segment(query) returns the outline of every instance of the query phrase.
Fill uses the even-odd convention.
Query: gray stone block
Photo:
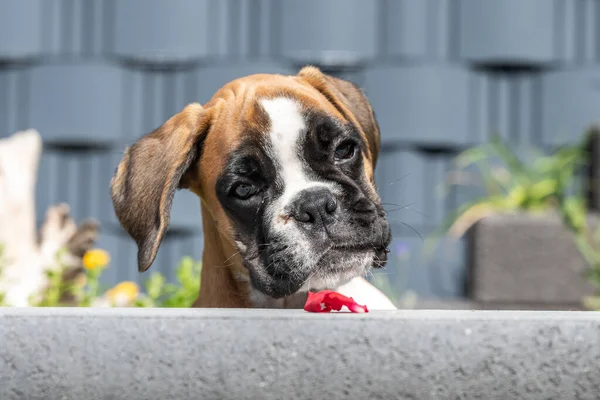
[[[489,141],[492,135],[499,135],[511,143],[522,145],[534,142],[537,127],[535,118],[537,118],[536,110],[539,90],[539,74],[525,71],[513,72],[501,72],[477,71],[472,73],[473,78],[470,82],[470,99],[469,120],[472,137],[475,142],[484,142]]]
[[[350,66],[363,63],[375,57],[377,50],[377,34],[379,1],[331,0],[325,2],[317,0],[307,0],[300,2],[292,0],[283,0],[281,6],[282,51],[283,55],[301,64],[312,63],[334,66]]]
[[[475,105],[470,102],[470,82],[473,77],[468,69],[457,66],[430,64],[422,65],[407,64],[394,66],[378,66],[367,69],[364,88],[376,112],[382,133],[382,143],[404,143],[441,146],[462,145],[472,142],[469,115]]]
[[[419,399],[597,399],[600,392],[600,317],[599,313],[555,312],[418,311],[376,312],[360,315],[353,314],[319,315],[295,311],[256,310],[76,309],[0,309],[0,396],[3,400],[32,399],[181,399],[366,399],[370,398]]]
[[[124,2],[116,1],[115,34],[115,52],[122,57],[140,62],[155,63],[167,63],[196,61],[202,57],[209,55],[210,32],[209,30],[211,19],[209,2],[205,0],[176,0],[165,2],[158,0],[133,0]]]
[[[111,63],[89,63],[47,64],[34,67],[30,72],[31,76],[29,96],[29,126],[39,130],[44,141],[77,144],[112,144],[117,142],[122,134],[123,103],[123,71]]]
[[[42,26],[43,4],[43,0],[5,0],[0,3],[0,60],[3,59],[13,61],[19,61],[39,57],[42,49]]]
[[[120,57],[142,63],[165,65],[219,58],[228,59],[249,59],[273,54],[279,38],[278,28],[281,17],[276,13],[280,8],[277,0],[228,0],[219,1],[193,0],[176,0],[168,2],[149,0],[133,0],[126,2],[116,2],[116,30],[115,51]]]
[[[555,44],[561,31],[556,25],[559,17],[554,2],[543,0],[508,0],[487,2],[476,0],[463,0],[460,4],[460,40],[461,56],[471,61],[490,63],[542,64],[551,62],[556,60]],[[534,18],[536,23],[532,24]]]
[[[198,94],[196,89],[195,70],[159,70],[130,68],[123,71],[123,114],[127,117],[123,118],[123,130],[124,134],[121,138],[124,144],[129,145],[142,136],[159,127],[171,117],[182,110],[188,103],[198,101]]]
[[[488,217],[476,224],[469,233],[470,264],[469,273],[471,297],[476,301],[484,303],[492,303],[496,302],[514,304],[525,303],[544,304],[580,305],[583,296],[593,294],[593,288],[584,275],[587,265],[575,245],[572,234],[563,226],[559,216],[552,214],[537,215],[517,214],[507,214]]]
[[[600,112],[596,106],[600,101],[600,93],[598,89],[600,80],[600,67],[585,67],[577,69],[567,69],[560,71],[543,73],[540,80],[542,94],[541,111],[541,131],[543,143],[550,145],[558,145],[578,142],[586,129],[592,124],[600,121]]]
[[[237,59],[249,60],[272,55],[277,51],[277,44],[281,39],[276,32],[279,27],[280,19],[278,12],[280,8],[280,0],[224,0],[215,2],[209,2],[210,13],[209,40],[210,53],[228,60]]]
[[[560,39],[557,44],[558,50],[564,59],[571,63],[582,65],[597,63],[599,54],[598,53],[599,38],[595,30],[599,20],[600,3],[593,0],[582,1],[574,0],[555,2],[558,17],[557,33],[562,30]]]
[[[385,23],[384,40],[385,54],[389,56],[420,60],[432,60],[439,61],[456,56],[457,37],[455,25],[457,21],[456,16],[458,9],[457,2],[450,0],[396,0],[382,2],[384,9],[383,14]]]
[[[63,202],[69,204],[72,216],[77,220],[88,218],[95,218],[102,224],[118,224],[110,194],[110,181],[115,171],[118,161],[122,158],[123,151],[111,151],[97,150],[77,151],[59,150],[48,148],[42,154],[36,188],[36,207],[37,219],[41,222],[49,206]],[[185,218],[180,211],[176,213],[175,226],[182,224],[186,227],[193,226],[200,229],[200,219]],[[180,198],[176,195],[176,204],[181,204]],[[184,207],[177,206],[177,210],[181,208],[186,209],[184,200]],[[198,215],[200,211],[194,210]]]
[[[27,121],[28,106],[28,96],[26,90],[28,83],[28,75],[26,70],[16,68],[0,69],[0,138],[7,137],[20,130],[28,129],[30,126]]]
[[[69,0],[41,0],[42,5],[41,40],[44,56],[49,55],[59,57],[68,57],[87,58],[103,56],[110,52],[114,42],[114,8],[115,2],[111,1],[97,0],[75,1]]]

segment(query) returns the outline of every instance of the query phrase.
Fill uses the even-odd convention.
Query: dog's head
[[[232,81],[217,92],[206,106],[191,104],[160,127],[128,148],[116,171],[111,187],[115,211],[122,225],[137,242],[139,270],[144,271],[152,264],[169,223],[170,208],[176,189],[187,188],[200,196],[204,208],[222,239],[238,250],[254,288],[271,297],[278,298],[303,290],[333,288],[386,263],[391,233],[375,187],[374,171],[379,149],[379,130],[370,104],[360,89],[349,82],[328,76],[313,67],[305,67],[296,76],[254,75]]]

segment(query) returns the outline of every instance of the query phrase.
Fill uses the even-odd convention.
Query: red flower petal
[[[330,312],[333,310],[340,311],[344,305],[353,313],[364,313],[369,311],[366,305],[359,305],[351,298],[330,290],[324,290],[316,293],[309,292],[304,308],[305,311],[312,312]]]
[[[328,291],[323,291],[317,293],[309,292],[306,303],[305,302],[304,310],[310,312],[330,312],[331,308],[326,305],[324,298]]]

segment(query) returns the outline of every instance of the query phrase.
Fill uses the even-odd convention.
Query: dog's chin
[[[372,267],[376,255],[374,250],[331,249],[321,257],[315,256],[319,261],[313,266],[304,268],[300,267],[288,272],[274,276],[269,274],[255,272],[250,274],[252,285],[255,289],[270,297],[277,299],[303,292],[325,290],[333,290],[357,277],[366,275]]]
[[[342,285],[357,277],[366,275],[369,271],[373,263],[374,253],[372,250],[361,250],[359,251],[347,249],[332,249],[320,260],[317,267],[313,273],[305,282],[298,291],[301,292],[325,290],[333,290]]]

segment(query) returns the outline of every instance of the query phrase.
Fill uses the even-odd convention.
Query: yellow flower
[[[109,254],[105,251],[100,249],[94,249],[86,252],[84,255],[82,260],[84,268],[88,270],[93,271],[106,266],[110,262],[110,258]]]
[[[111,289],[106,292],[106,296],[112,305],[119,306],[124,306],[130,304],[138,297],[139,293],[139,289],[138,285],[134,282],[130,281],[125,281],[118,284]]]

